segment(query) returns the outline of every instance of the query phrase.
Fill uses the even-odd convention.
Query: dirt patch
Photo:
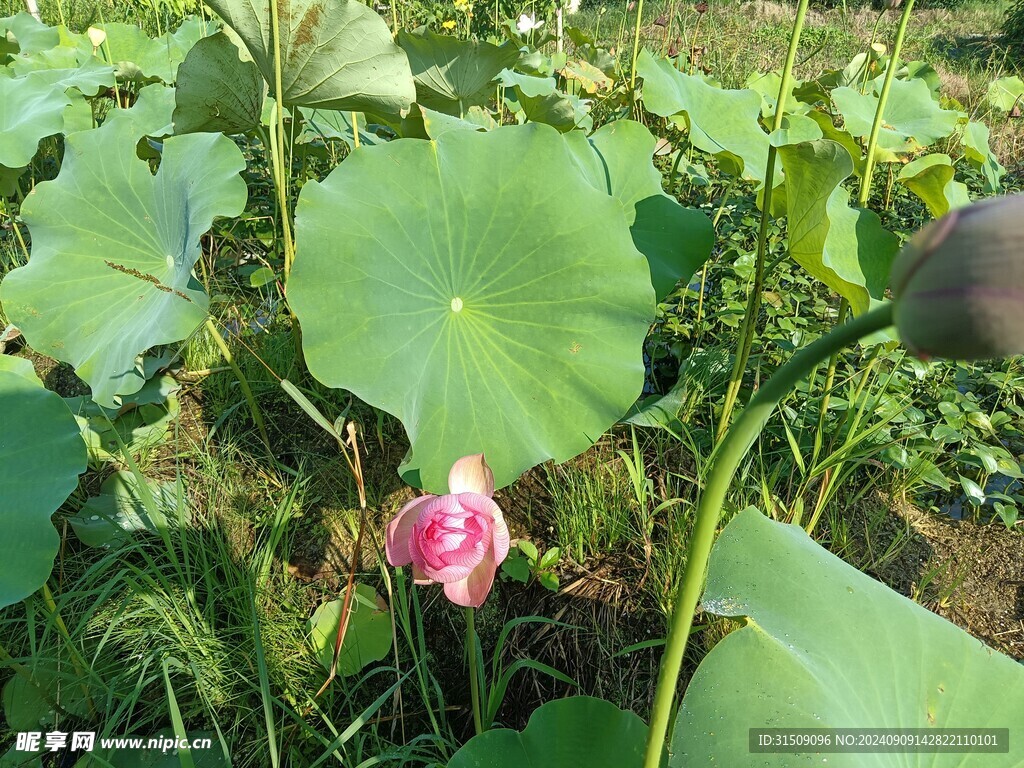
[[[862,504],[850,509],[849,520],[852,540],[848,550],[837,552],[846,560],[897,591],[959,626],[994,649],[1018,659],[1024,658],[1024,535],[997,525],[981,525],[922,511],[905,502],[876,499],[877,504]]]
[[[929,543],[933,551],[924,573],[936,572],[934,580],[921,586],[920,602],[992,647],[1014,658],[1024,658],[1024,536],[996,525],[979,525],[971,522],[948,519],[907,506],[897,510]]]

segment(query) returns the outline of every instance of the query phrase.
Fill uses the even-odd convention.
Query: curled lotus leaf
[[[72,134],[67,140],[63,164],[57,179],[37,185],[21,211],[33,238],[29,264],[11,271],[0,286],[5,313],[21,329],[32,348],[73,365],[77,374],[91,386],[93,400],[103,407],[116,407],[119,394],[131,395],[146,383],[137,361],[141,354],[155,345],[178,342],[188,337],[207,316],[208,297],[192,270],[201,253],[200,240],[217,216],[235,216],[242,212],[248,192],[240,174],[245,160],[234,142],[219,134],[194,134],[166,139],[157,173],[134,153],[139,137],[133,120],[120,118],[99,129]]]

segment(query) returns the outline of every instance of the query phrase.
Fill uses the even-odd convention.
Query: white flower
[[[565,7],[565,12],[569,15],[574,14],[579,11],[581,4],[582,0],[567,0]]]
[[[543,21],[538,22],[534,15],[528,15],[524,13],[519,18],[517,24],[517,28],[520,34],[526,34],[543,26]]]

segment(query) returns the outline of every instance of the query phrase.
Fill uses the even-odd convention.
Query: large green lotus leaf
[[[35,662],[28,670],[30,675],[29,679],[20,674],[12,675],[3,687],[2,698],[5,719],[11,731],[46,731],[57,722],[53,704],[58,703],[63,710],[81,718],[89,717],[89,703],[82,685],[74,679],[72,664],[59,665],[52,659],[47,658]],[[93,691],[91,696],[99,692]]]
[[[398,43],[406,52],[415,82],[418,103],[431,109],[453,115],[463,115],[469,107],[483,105],[494,93],[491,83],[502,70],[512,67],[519,58],[519,49],[509,41],[500,47],[486,42],[468,41],[451,36],[439,35],[424,29],[420,32],[410,33],[403,30],[399,32]]]
[[[351,611],[336,670],[343,675],[354,675],[369,665],[386,657],[393,646],[392,618],[385,603],[378,597],[372,587],[357,583],[351,606]],[[307,635],[320,664],[329,671],[332,664],[340,619],[343,607],[343,599],[337,599],[319,606],[306,624]]]
[[[871,211],[849,207],[849,192],[840,185],[853,171],[853,162],[847,150],[834,141],[821,140],[782,147],[778,150],[786,176],[786,190],[790,255],[809,273],[849,300],[854,313],[859,314],[869,309],[871,298],[882,299],[886,287],[891,265],[899,244],[898,238],[883,228],[879,217]]]
[[[10,605],[35,592],[49,577],[60,539],[49,518],[77,486],[78,476],[86,469],[86,450],[74,418],[61,398],[43,387],[28,360],[0,354],[0,472],[0,518],[4,523],[4,535],[0,539],[0,608]]]
[[[416,99],[416,90],[405,52],[395,44],[386,23],[371,9],[356,0],[278,0],[282,52],[283,102],[286,106],[306,106],[315,108],[370,112],[393,115],[408,107]],[[275,59],[269,3],[257,5],[246,0],[213,0],[209,4],[241,38],[268,83],[275,83]]]
[[[57,28],[50,27],[39,21],[29,13],[23,11],[11,17],[0,18],[0,32],[5,37],[12,38],[17,43],[16,50],[23,54],[30,54],[56,47],[60,44],[60,35]]]
[[[411,439],[411,451],[401,469],[406,480],[434,492],[446,492],[449,468],[460,456],[484,452],[500,487],[511,483],[525,470],[550,458],[563,461],[586,449],[631,406],[642,387],[641,345],[654,315],[654,293],[646,260],[634,247],[621,204],[583,179],[565,141],[549,127],[529,124],[489,132],[451,131],[435,141],[401,140],[357,151],[321,183],[309,182],[302,188],[296,214],[297,257],[289,285],[289,300],[302,325],[305,357],[313,376],[329,386],[344,388],[401,419]]]
[[[258,68],[253,62],[240,60],[239,50],[227,35],[218,33],[201,40],[190,50],[178,70],[173,118],[175,133],[207,132],[242,133],[254,128],[260,123],[265,85]]]
[[[657,140],[642,124],[629,120],[620,120],[606,124],[588,138],[581,132],[568,133],[565,138],[589,183],[622,202],[635,245],[648,259],[652,279],[658,299],[668,296],[680,279],[691,277],[710,256],[714,240],[714,231],[709,219],[699,211],[685,208],[663,191],[661,174],[652,162]]]
[[[19,168],[27,165],[32,159],[42,138],[62,132],[64,124],[64,111],[70,102],[63,89],[55,86],[43,87],[27,78],[0,78],[0,165],[10,168]]]
[[[9,66],[18,76],[27,76],[33,78],[40,88],[57,85],[65,89],[74,88],[86,96],[95,96],[104,90],[113,86],[115,79],[113,67],[92,55],[68,46],[60,46],[28,56],[17,56]]]
[[[639,768],[642,764],[648,729],[645,723],[634,713],[620,709],[610,702],[597,698],[578,696],[548,702],[533,712],[526,727],[521,733],[510,729],[489,730],[473,738],[452,757],[447,768],[525,768],[534,766],[604,768]]]
[[[994,80],[989,86],[987,93],[987,100],[990,105],[1004,112],[1009,112],[1016,107],[1024,110],[1024,80],[1016,74]]]
[[[930,145],[952,133],[961,117],[959,112],[941,109],[932,98],[926,81],[917,78],[909,80],[893,80],[883,114],[883,121],[878,134],[878,149],[886,151],[879,156],[883,159],[890,159],[899,154],[913,151]],[[849,86],[832,90],[832,99],[844,119],[846,130],[858,137],[868,137],[879,102],[878,96],[872,93],[864,94]]]
[[[20,168],[10,168],[0,165],[0,197],[10,197],[18,194],[19,190],[18,182],[21,176],[26,170],[24,167]]]
[[[753,90],[726,90],[711,85],[701,78],[680,73],[669,60],[657,60],[645,49],[637,60],[637,71],[644,79],[644,105],[657,116],[668,117],[685,114],[689,126],[690,140],[698,149],[716,156],[724,155],[739,162],[743,177],[763,184],[769,146],[768,136],[760,127],[762,96]]]
[[[195,134],[167,139],[156,175],[134,154],[138,137],[133,120],[121,119],[94,131],[79,132],[67,138],[63,165],[56,180],[38,185],[21,210],[33,238],[30,264],[10,272],[0,287],[0,294],[7,316],[19,326],[34,349],[74,365],[79,376],[91,385],[93,399],[102,406],[116,407],[116,395],[137,392],[146,382],[137,369],[137,357],[152,346],[185,340],[205,318],[209,298],[191,272],[201,252],[200,240],[217,216],[236,216],[243,210],[248,191],[239,173],[246,165],[234,142],[219,134]]]
[[[924,156],[913,161],[902,168],[897,179],[922,200],[933,217],[939,218],[955,208],[963,207],[970,204],[967,188],[963,183],[954,180],[955,170],[948,155],[936,153]]]
[[[785,768],[800,765],[824,765],[834,768],[1020,768],[1024,726],[1024,666],[996,652],[953,625],[840,560],[809,538],[800,527],[773,522],[753,508],[741,512],[723,531],[712,553],[702,607],[712,614],[746,618],[746,625],[722,639],[699,666],[687,689],[674,730],[671,768],[752,765]],[[808,728],[1009,728],[1009,753],[897,752],[750,754],[749,745],[751,727]]]
[[[169,32],[158,38],[152,39],[139,27],[122,23],[112,23],[95,25],[106,33],[106,39],[100,47],[99,52],[115,69],[118,78],[137,81],[161,81],[168,84],[175,82],[178,67],[184,60],[189,50],[201,39],[214,30],[212,24],[195,18],[189,18],[184,21],[174,33]]]
[[[983,191],[988,194],[994,194],[1000,190],[1001,180],[1006,171],[990,148],[989,138],[990,134],[989,128],[983,122],[969,121],[965,127],[961,139],[965,157],[972,166],[981,172],[985,180]]]

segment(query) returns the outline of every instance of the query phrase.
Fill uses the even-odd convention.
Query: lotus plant
[[[947,358],[971,360],[1024,354],[1024,251],[1020,244],[1024,229],[1024,194],[988,200],[954,211],[919,231],[900,252],[893,266],[891,281],[894,299],[839,326],[795,354],[759,390],[728,431],[707,480],[699,504],[681,585],[677,596],[655,696],[644,768],[659,768],[681,666],[702,588],[715,534],[732,480],[744,457],[783,398],[823,360],[866,337],[895,324],[902,342],[916,353]]]

